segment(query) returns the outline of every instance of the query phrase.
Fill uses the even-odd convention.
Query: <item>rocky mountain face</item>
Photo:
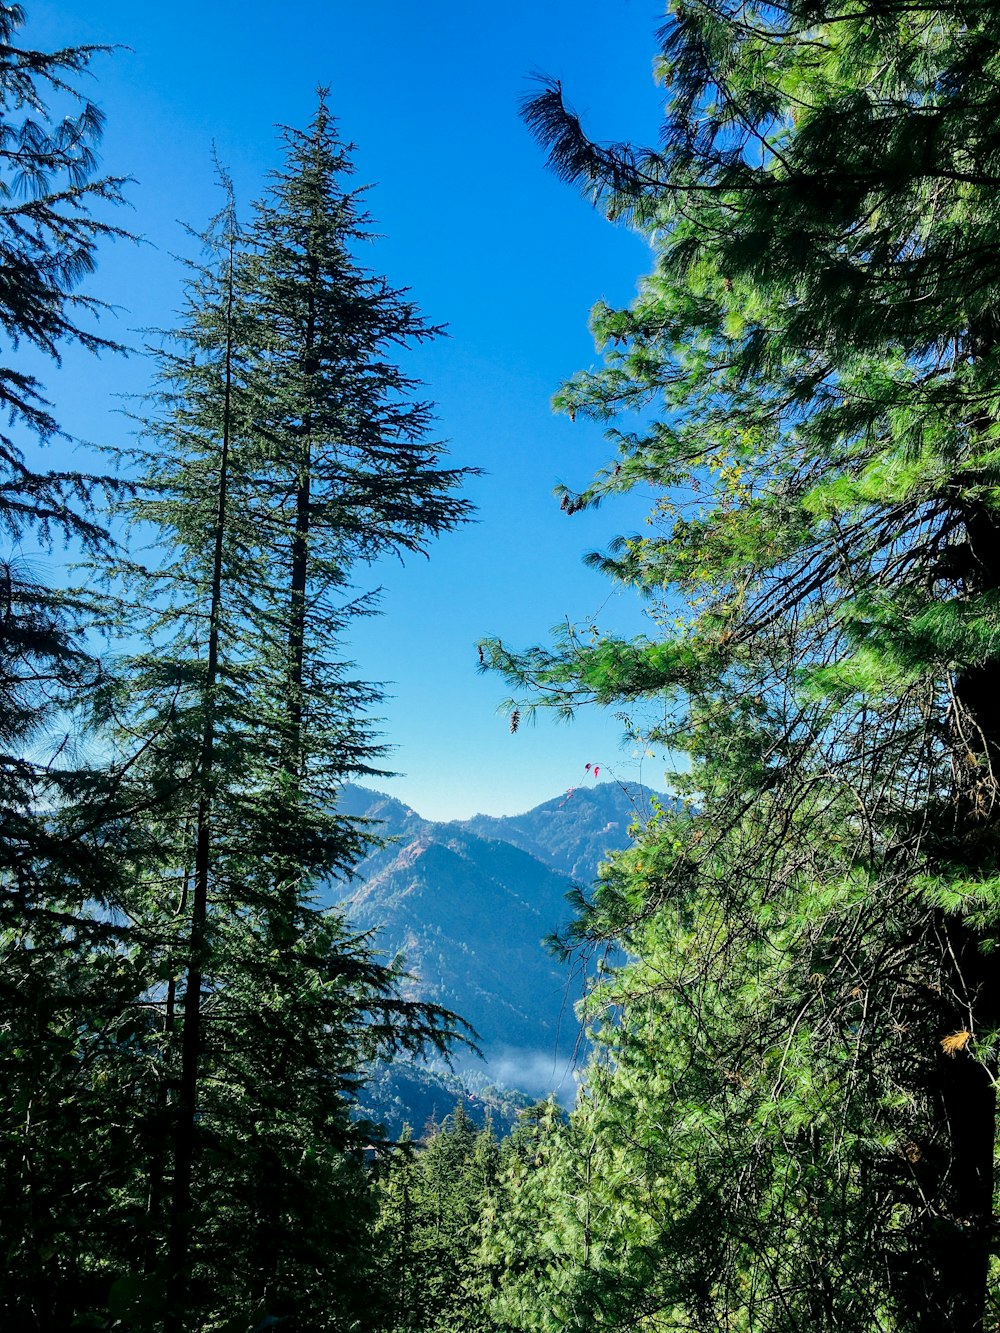
[[[345,788],[340,805],[343,814],[368,820],[388,843],[362,862],[354,881],[337,893],[356,928],[377,930],[377,946],[390,954],[401,952],[414,979],[409,993],[453,1009],[475,1027],[486,1064],[460,1054],[456,1065],[478,1069],[477,1077],[536,1096],[554,1091],[566,1100],[572,1098],[574,1066],[581,1057],[581,1030],[573,1008],[587,985],[582,968],[556,962],[543,941],[567,922],[571,911],[564,897],[574,884],[590,885],[608,851],[628,845],[630,824],[650,816],[649,793],[638,787],[608,783],[573,791],[511,818],[479,815],[465,821],[435,824],[391,797],[356,786]]]

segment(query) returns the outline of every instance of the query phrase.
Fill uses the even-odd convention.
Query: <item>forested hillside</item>
[[[501,1046],[543,1059],[553,1068],[564,1065],[576,1042],[576,1029],[569,975],[545,952],[543,940],[567,920],[569,880],[516,847],[445,826],[403,846],[389,864],[353,892],[347,904],[350,921],[364,929],[383,927],[376,941],[391,953],[404,952],[407,970],[418,976],[425,997],[461,1012],[472,1023],[487,1049],[499,1055]],[[567,1020],[560,1032],[562,1010]]]
[[[631,842],[634,829],[645,824],[655,811],[656,803],[666,800],[635,783],[609,781],[574,788],[522,814],[503,817],[478,815],[462,822],[463,827],[479,836],[511,843],[585,887],[592,885],[609,851],[624,849]]]
[[[394,798],[351,784],[340,792],[340,809],[348,816],[377,822],[379,835],[388,842],[385,848],[369,852],[360,873],[361,879],[372,880],[410,841],[425,837],[442,837],[449,831],[465,831],[479,838],[513,845],[582,886],[592,885],[609,850],[621,850],[631,843],[634,826],[645,824],[665,798],[636,783],[623,781],[597,781],[592,785],[574,787],[527,811],[513,816],[476,815],[471,818],[435,825]]]
[[[610,455],[594,476],[556,489],[567,524],[609,516],[604,548],[584,556],[609,586],[600,607],[533,645],[501,625],[467,655],[506,700],[511,747],[534,718],[609,707],[669,798],[626,783],[580,787],[523,814],[434,822],[376,792],[397,739],[379,721],[387,674],[354,667],[352,639],[382,607],[382,570],[432,553],[473,517],[465,485],[480,469],[448,462],[429,395],[410,368],[445,332],[377,262],[384,252],[332,93],[320,87],[305,127],[280,126],[278,160],[245,206],[219,157],[215,215],[191,219],[174,302],[137,349],[146,392],[127,400],[128,442],[69,457],[60,387],[64,361],[123,356],[101,274],[110,243],[130,247],[131,162],[103,171],[99,71],[123,52],[50,39],[65,14],[0,4],[0,1192],[0,1326],[16,1333],[361,1333],[986,1333],[1000,1327],[996,1192],[1000,973],[1000,8],[984,0],[670,0],[651,46],[663,117],[649,148],[592,137],[558,78],[538,77],[521,113],[555,176],[647,244],[651,266],[630,303],[592,298],[599,363],[569,378],[554,400],[569,421],[604,430]],[[423,1060],[471,1060],[472,1022],[493,1064],[569,1058],[584,1027],[576,1091],[523,1106],[484,1082],[457,1087],[434,1065],[406,1113],[400,1089]],[[251,9],[261,60],[239,74],[259,100],[279,76],[274,16]],[[506,165],[485,139],[461,179],[508,204]],[[512,360],[475,376],[477,430],[509,387]],[[612,629],[611,593],[643,602],[645,632]],[[460,113],[414,74],[410,96],[440,98],[443,135]],[[394,123],[401,170],[427,147]],[[502,287],[507,255],[494,246],[476,262]],[[532,598],[549,596],[548,554],[538,551]],[[199,78],[232,78],[214,45]],[[412,615],[391,653],[416,659]],[[543,293],[519,325],[545,325]]]

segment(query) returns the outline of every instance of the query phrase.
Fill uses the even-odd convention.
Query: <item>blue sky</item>
[[[92,95],[108,114],[102,168],[133,177],[127,225],[147,242],[107,249],[91,288],[120,309],[106,331],[138,346],[142,327],[169,325],[180,298],[180,269],[171,256],[191,251],[181,222],[200,228],[215,209],[212,144],[233,175],[239,199],[248,206],[279,159],[275,124],[306,125],[314,108],[316,85],[326,84],[344,137],[356,143],[357,182],[372,182],[368,203],[382,237],[365,255],[371,266],[410,290],[428,318],[448,325],[450,337],[412,355],[405,364],[425,381],[453,460],[488,474],[470,485],[479,522],[436,543],[429,560],[381,566],[370,577],[384,587],[384,615],[358,628],[349,647],[363,677],[386,682],[383,730],[400,777],[379,785],[434,819],[516,812],[586,781],[585,764],[600,764],[602,774],[662,785],[664,763],[622,747],[620,722],[595,710],[567,725],[544,719],[512,736],[497,709],[505,684],[476,672],[475,641],[490,633],[519,646],[543,640],[563,620],[634,632],[647,627],[636,601],[583,567],[581,557],[620,530],[638,528],[651,497],[567,519],[550,493],[558,480],[581,486],[607,455],[599,429],[552,415],[549,400],[564,378],[597,360],[586,322],[596,299],[625,304],[651,261],[641,238],[614,226],[550,174],[516,114],[532,70],[559,76],[590,129],[601,138],[655,139],[662,96],[650,77],[660,5],[651,0],[511,0],[503,5],[299,0],[279,11],[256,0],[181,0],[170,6],[91,0],[85,4],[29,4],[25,43],[41,46],[100,41],[132,48],[95,61]],[[63,427],[87,441],[123,441],[128,433],[119,396],[144,389],[150,369],[139,355],[96,362],[74,356],[43,374]]]

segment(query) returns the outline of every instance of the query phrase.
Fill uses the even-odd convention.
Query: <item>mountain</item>
[[[575,790],[520,815],[506,817],[480,816],[444,824],[426,820],[394,798],[353,785],[344,789],[339,809],[352,818],[370,820],[379,835],[393,840],[364,859],[350,885],[327,891],[345,903],[351,923],[362,930],[377,930],[377,945],[388,953],[402,952],[414,979],[409,994],[450,1007],[475,1027],[486,1062],[484,1078],[535,1095],[572,1093],[574,1064],[580,1054],[581,1030],[573,1008],[586,989],[585,969],[558,963],[546,949],[543,940],[569,921],[566,895],[574,883],[590,884],[608,851],[628,845],[630,825],[651,813],[650,794],[643,788],[610,783]],[[460,1055],[456,1065],[469,1068],[471,1060]]]
[[[463,827],[480,836],[512,843],[579,883],[589,885],[596,879],[599,865],[609,851],[626,847],[630,840],[628,829],[638,821],[644,825],[653,812],[650,791],[638,785],[608,782],[589,788],[576,788],[521,815],[501,817],[478,815],[461,823]]]
[[[543,950],[542,939],[566,919],[567,878],[515,846],[493,839],[485,840],[452,825],[402,843],[391,862],[361,883],[349,899],[351,920],[363,928],[382,927],[382,947],[405,953],[408,967],[420,977],[420,995],[459,1012],[477,1029],[485,1049],[500,1046],[554,1048],[558,1043],[558,1015],[567,1004],[565,971]]]

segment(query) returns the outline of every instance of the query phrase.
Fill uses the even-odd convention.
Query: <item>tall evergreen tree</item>
[[[120,205],[123,178],[95,175],[104,114],[72,82],[107,48],[89,45],[47,52],[20,45],[16,38],[26,19],[21,5],[0,5],[0,258],[4,274],[0,286],[0,323],[11,352],[25,344],[57,362],[64,346],[76,344],[94,352],[118,349],[115,343],[95,331],[92,318],[104,308],[100,299],[77,288],[94,269],[99,242],[128,234],[93,211],[103,204]],[[0,433],[0,512],[7,532],[66,530],[83,539],[99,533],[72,502],[85,498],[88,480],[81,474],[61,471],[37,472],[25,463],[24,438],[46,441],[59,433],[58,424],[36,376],[10,364],[0,367],[0,400],[7,426]]]
[[[100,241],[125,234],[108,220],[102,206],[120,203],[122,181],[95,171],[103,115],[79,90],[79,79],[102,48],[33,49],[19,40],[26,16],[19,5],[0,5],[0,327],[5,345],[0,370],[0,534],[0,826],[0,1151],[6,1166],[0,1186],[0,1227],[5,1238],[0,1317],[12,1330],[67,1327],[77,1311],[105,1302],[109,1261],[135,1225],[117,1206],[135,1154],[122,1126],[132,1093],[129,1048],[145,1019],[134,1003],[138,982],[129,949],[130,924],[120,911],[131,878],[132,822],[118,775],[103,771],[81,755],[78,706],[101,677],[84,641],[80,601],[50,586],[16,551],[21,544],[49,548],[61,541],[98,553],[108,542],[91,504],[92,481],[81,473],[38,466],[33,451],[61,434],[57,416],[36,373],[25,368],[26,350],[57,365],[63,349],[74,344],[94,353],[115,349],[94,327],[102,303],[80,285],[93,271]]]
[[[318,110],[308,131],[285,130],[286,163],[257,207],[250,231],[250,254],[243,278],[253,320],[253,369],[259,439],[266,452],[266,478],[260,492],[258,522],[272,553],[274,577],[259,593],[258,627],[281,712],[272,722],[280,746],[275,762],[294,801],[307,770],[314,786],[322,781],[323,754],[345,744],[345,709],[338,706],[339,681],[307,671],[309,639],[341,614],[352,566],[388,553],[424,552],[429,538],[465,519],[470,507],[455,491],[467,471],[440,467],[441,446],[426,439],[433,412],[393,357],[399,350],[437,335],[406,295],[360,264],[351,249],[369,238],[370,220],[361,208],[362,190],[348,188],[353,166],[320,89]],[[351,614],[372,609],[359,599]]]
[[[316,886],[347,874],[373,839],[335,810],[338,788],[378,762],[367,714],[379,691],[354,679],[339,646],[354,616],[374,610],[374,599],[349,587],[352,567],[384,550],[422,550],[428,537],[463,520],[469,505],[452,493],[462,473],[436,467],[438,449],[423,442],[429,409],[407,402],[415,386],[387,361],[388,348],[430,333],[411,306],[356,264],[347,248],[364,230],[338,180],[348,161],[323,104],[309,134],[287,133],[288,165],[242,235],[228,209],[190,288],[184,323],[160,355],[160,380],[136,458],[141,473],[129,516],[155,528],[166,560],[127,571],[128,600],[148,608],[148,647],[124,678],[123,716],[143,747],[133,780],[161,794],[149,833],[160,858],[146,879],[145,912],[161,941],[155,1006],[161,1021],[161,1080],[175,1128],[172,1158],[156,1167],[154,1233],[169,1232],[167,1261],[156,1243],[146,1266],[151,1291],[165,1268],[167,1328],[208,1327],[228,1316],[289,1319],[294,1327],[352,1327],[363,1299],[369,1208],[362,1150],[378,1130],[353,1119],[350,1108],[366,1062],[379,1053],[446,1046],[457,1030],[450,1014],[400,997],[398,968],[382,963],[336,912],[315,906]]]
[[[103,48],[88,46],[45,52],[17,44],[26,17],[20,5],[2,5],[0,9],[0,319],[9,355],[25,345],[56,363],[64,346],[78,344],[95,353],[116,346],[96,333],[87,317],[99,313],[101,302],[77,288],[93,269],[100,241],[125,233],[91,212],[96,205],[121,203],[120,178],[94,176],[103,118],[98,108],[80,94],[73,81]],[[49,803],[60,805],[59,784],[73,782],[66,763],[50,765],[51,751],[65,745],[65,735],[49,728],[93,671],[77,631],[79,608],[73,600],[45,587],[10,548],[25,537],[41,544],[70,539],[96,550],[107,538],[89,511],[89,479],[76,472],[34,470],[25,450],[60,433],[58,424],[36,376],[10,363],[0,368],[0,406],[6,423],[0,433],[0,530],[7,545],[0,557],[0,860],[5,878],[30,862],[31,854],[22,855],[34,836],[46,838],[32,812]]]
[[[612,434],[618,457],[589,489],[562,497],[569,512],[644,483],[661,492],[652,531],[622,539],[598,565],[658,600],[663,637],[512,655],[492,644],[493,663],[561,708],[585,699],[671,702],[652,739],[687,751],[696,816],[652,833],[588,909],[581,933],[642,942],[648,972],[623,981],[617,1002],[654,985],[673,1031],[652,1048],[720,1151],[718,1174],[705,1176],[707,1145],[679,1157],[705,1204],[696,1233],[705,1260],[649,1326],[668,1326],[681,1308],[695,1326],[905,1328],[980,1333],[994,1308],[997,859],[997,478],[996,220],[990,199],[998,177],[1000,28],[991,5],[722,6],[694,2],[670,7],[659,67],[669,96],[662,148],[648,152],[590,142],[552,84],[527,111],[561,173],[655,234],[656,267],[631,310],[594,313],[607,368],[576,378],[559,396],[563,408],[605,420],[652,402],[658,412]],[[698,1213],[681,1207],[658,1218],[664,1273]],[[623,1021],[622,1085],[629,1079],[632,1002]],[[636,1048],[650,1040],[640,1015]]]

